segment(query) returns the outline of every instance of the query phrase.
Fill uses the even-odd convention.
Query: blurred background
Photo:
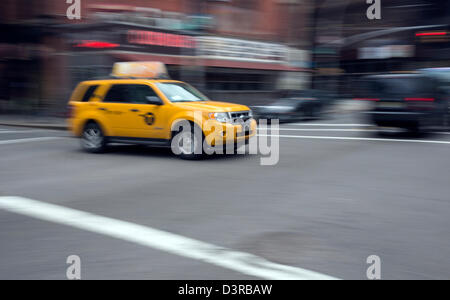
[[[3,0],[0,5],[0,113],[16,113],[62,115],[71,92],[78,81],[109,75],[113,62],[124,61],[161,61],[167,64],[171,77],[189,82],[215,100],[224,100],[251,105],[263,105],[275,101],[290,91],[317,90],[331,94],[333,99],[346,99],[355,97],[353,83],[362,76],[391,72],[411,71],[420,68],[449,66],[450,59],[448,25],[450,17],[450,5],[448,1],[428,0],[381,0],[381,20],[369,20],[366,15],[369,5],[360,0],[164,0],[80,0],[80,19],[69,19],[66,12],[71,5],[62,0]]]
[[[450,187],[449,183],[450,155],[450,0],[380,0],[380,19],[368,19],[369,4],[362,0],[78,0],[1,0],[0,5],[0,190],[0,279],[65,279],[66,257],[75,254],[83,259],[83,279],[255,279],[255,275],[228,270],[161,251],[47,222],[14,214],[1,208],[3,196],[21,196],[138,224],[256,255],[276,263],[303,268],[346,279],[365,279],[369,254],[382,257],[382,279],[450,279]],[[242,103],[251,107],[257,119],[279,119],[282,123],[270,143],[279,159],[277,166],[261,166],[261,155],[213,156],[193,162],[174,159],[170,150],[126,145],[114,145],[103,155],[88,155],[80,150],[79,141],[69,137],[64,117],[71,92],[79,81],[108,76],[114,63],[125,61],[159,61],[165,63],[172,78],[190,83],[214,100]],[[251,258],[248,266],[260,265]],[[266,135],[262,124],[258,136]],[[81,3],[78,18],[76,3]],[[228,256],[220,250],[217,257]]]

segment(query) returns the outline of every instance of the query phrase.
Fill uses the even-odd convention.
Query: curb
[[[68,126],[64,125],[47,124],[31,123],[10,122],[4,122],[0,121],[0,125],[5,126],[19,127],[32,128],[44,129],[55,130],[68,130]]]

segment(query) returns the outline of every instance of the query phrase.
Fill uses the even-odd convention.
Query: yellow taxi
[[[199,158],[212,148],[223,147],[230,144],[237,145],[248,143],[249,139],[256,134],[257,126],[250,109],[243,105],[212,101],[187,83],[168,79],[167,71],[164,64],[152,62],[142,62],[138,63],[115,63],[111,78],[81,82],[75,89],[69,101],[70,115],[68,120],[70,129],[75,136],[80,137],[82,146],[86,151],[96,153],[103,152],[109,143],[142,144],[156,146],[171,147],[173,152],[182,158],[189,159]]]

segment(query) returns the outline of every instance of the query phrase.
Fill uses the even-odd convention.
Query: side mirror
[[[163,103],[161,99],[159,97],[155,96],[148,96],[146,97],[147,103],[147,104],[156,105],[163,105]]]

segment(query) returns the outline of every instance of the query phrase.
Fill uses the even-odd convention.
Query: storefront
[[[232,101],[248,104],[260,103],[272,100],[276,95],[276,91],[287,87],[285,77],[299,78],[298,82],[290,82],[291,88],[302,88],[308,76],[294,76],[307,70],[299,64],[295,65],[289,61],[289,48],[284,45],[210,36],[200,36],[193,32],[161,30],[153,27],[117,22],[102,23],[67,26],[64,31],[68,33],[64,35],[68,45],[68,71],[71,75],[71,87],[75,86],[77,82],[93,78],[109,76],[113,63],[123,61],[161,61],[167,65],[171,78],[189,82],[204,92],[213,99]]]
[[[41,26],[37,26],[34,24],[0,24],[1,31],[0,38],[0,113],[11,112],[20,112],[24,111],[31,112],[35,111],[49,103],[44,100],[46,93],[45,77],[41,77],[43,70],[48,66],[49,60],[45,58],[48,50],[43,43],[50,40],[52,34]]]

